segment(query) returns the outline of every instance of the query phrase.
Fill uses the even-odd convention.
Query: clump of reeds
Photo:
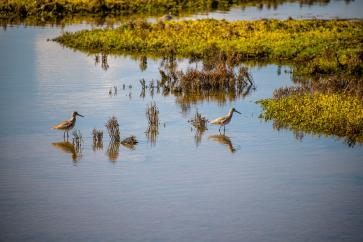
[[[74,147],[78,154],[79,151],[80,152],[83,140],[81,132],[78,130],[74,130],[72,133],[73,137],[72,139],[72,143]]]
[[[334,75],[332,76],[327,76],[307,77],[295,76],[293,81],[301,85],[305,90],[310,92],[331,93],[341,93],[347,95],[354,96],[363,101],[363,81],[362,77],[351,76],[341,75]]]
[[[275,89],[273,92],[273,98],[279,99],[280,98],[289,96],[293,95],[297,95],[306,93],[307,90],[305,88],[294,86],[290,86],[292,87],[286,87]]]
[[[148,122],[148,127],[145,133],[147,137],[148,141],[150,141],[151,144],[155,144],[157,135],[158,135],[159,123],[159,110],[155,102],[151,102],[147,107],[145,112]]]
[[[157,107],[155,102],[151,102],[147,107],[145,112],[148,122],[149,125],[152,126],[158,126],[159,124],[159,111],[158,107]]]
[[[147,68],[147,58],[146,56],[142,56],[140,59],[139,67],[141,71],[145,71]]]
[[[170,93],[183,98],[181,99],[189,100],[185,97],[193,97],[201,100],[221,94],[225,95],[228,94],[233,100],[238,97],[245,97],[255,90],[255,85],[252,76],[248,70],[248,68],[242,65],[233,65],[229,64],[227,57],[221,54],[208,61],[203,62],[203,68],[189,68],[185,71],[176,70],[176,64],[168,64],[169,60],[163,60],[160,66],[159,70],[161,78],[157,83],[159,88],[165,96]]]
[[[188,121],[198,130],[207,130],[207,126],[208,122],[207,118],[206,118],[199,113],[198,110],[197,110],[193,118],[190,120]]]
[[[207,129],[207,126],[208,120],[199,113],[198,110],[197,110],[194,116],[191,120],[188,120],[188,122],[190,122],[195,129],[195,133],[194,137],[196,145],[197,147],[201,142],[203,134]]]
[[[119,124],[116,117],[112,116],[107,122],[106,125],[105,125],[108,131],[109,137],[110,135],[111,142],[120,142],[120,137]]]
[[[132,136],[126,138],[121,141],[121,144],[126,147],[133,150],[135,146],[138,142],[135,136],[132,135]]]
[[[106,54],[102,53],[101,58],[101,68],[105,71],[106,71],[110,68],[109,67],[107,56]]]
[[[101,130],[93,129],[92,133],[93,137],[93,150],[98,150],[103,149],[103,131]]]

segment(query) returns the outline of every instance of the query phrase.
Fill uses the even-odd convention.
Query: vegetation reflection
[[[254,0],[216,0],[212,1],[204,0],[183,0],[179,1],[155,0],[150,1],[136,0],[95,0],[91,1],[85,0],[8,0],[0,2],[0,19],[5,19],[14,23],[25,22],[28,24],[42,24],[49,22],[59,24],[63,24],[71,22],[88,20],[89,21],[101,23],[108,22],[113,22],[125,16],[134,16],[143,17],[152,15],[155,16],[161,16],[162,14],[171,13],[178,16],[220,10],[226,11],[234,6],[238,6],[242,9],[252,6],[262,9],[278,8],[278,6],[287,3],[296,2],[302,5],[324,4],[328,4],[330,0],[264,0],[260,1]],[[345,0],[348,4],[352,0]]]

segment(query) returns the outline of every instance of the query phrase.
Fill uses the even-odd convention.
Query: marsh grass
[[[315,93],[311,94],[304,94],[284,96],[283,95],[276,99],[267,99],[259,101],[263,109],[261,117],[266,120],[274,120],[274,128],[287,128],[296,131],[309,133],[317,135],[333,135],[339,137],[344,138],[348,145],[352,146],[357,143],[363,143],[363,105],[362,101],[355,97],[343,94],[331,93],[326,94],[322,93]]]
[[[351,96],[363,101],[363,80],[361,77],[340,75],[322,75],[313,77],[306,76],[302,76],[293,77],[293,81],[297,86],[286,87],[282,87],[275,90],[274,89],[273,96],[276,100],[277,99],[284,97],[295,95],[318,93],[332,94],[336,93]]]
[[[101,130],[93,129],[92,133],[93,139],[93,145],[92,147],[94,151],[97,150],[102,150],[103,148],[103,131]]]
[[[159,0],[151,0],[149,1],[141,0],[54,0],[6,0],[0,2],[0,18],[15,19],[34,18],[38,21],[51,20],[56,20],[61,21],[62,19],[73,18],[77,16],[86,17],[101,18],[119,16],[136,15],[145,17],[145,15],[155,15],[160,16],[166,13],[171,12],[175,15],[189,14],[199,12],[217,10],[221,10],[225,11],[229,10],[232,6],[237,5],[243,8],[250,6],[254,6],[259,9],[268,8],[276,8],[285,2],[299,2],[302,4],[309,4],[320,3],[324,4],[330,1],[324,0],[234,0],[181,0],[177,1]]]
[[[82,148],[83,138],[81,132],[78,130],[74,130],[72,133],[72,145],[74,149],[73,148],[72,154],[73,160],[76,161],[82,157]]]
[[[231,64],[228,61],[225,55],[219,55],[219,57],[212,60],[204,61],[201,68],[195,67],[190,67],[185,71],[178,70],[175,61],[171,59],[163,61],[159,68],[161,79],[158,81],[156,86],[158,91],[162,90],[163,95],[167,96],[171,93],[175,95],[178,103],[183,105],[205,100],[211,100],[218,101],[218,103],[224,103],[228,100],[234,100],[239,97],[246,97],[253,91],[256,89],[252,76],[249,72],[247,67],[242,64],[235,63]]]
[[[149,126],[154,126],[158,127],[159,125],[159,111],[158,107],[157,107],[155,102],[151,102],[148,106],[147,104],[146,112],[145,113]]]
[[[121,144],[127,148],[132,149],[130,150],[134,150],[136,145],[138,144],[138,142],[136,138],[137,137],[133,135],[131,136],[126,138],[121,141]]]
[[[155,102],[151,102],[151,103],[147,105],[146,111],[145,113],[148,123],[148,127],[146,131],[145,132],[147,139],[151,144],[151,145],[155,145],[157,137],[159,133],[159,123],[160,125],[159,116],[159,110]]]
[[[74,144],[76,148],[80,148],[82,144],[83,140],[83,138],[81,132],[78,130],[74,130],[72,133],[73,138],[72,139],[73,146]]]
[[[322,75],[324,76],[308,77],[294,77],[293,82],[301,86],[301,89],[311,93],[315,92],[324,93],[339,93],[355,97],[363,101],[363,81],[362,77],[351,76],[343,75]]]
[[[120,141],[120,137],[119,124],[116,117],[112,116],[107,122],[105,126],[106,126],[111,141],[109,142],[115,142],[119,143]]]
[[[202,140],[202,137],[204,133],[207,129],[208,120],[200,113],[199,113],[197,109],[194,117],[193,117],[187,122],[191,123],[194,128],[195,128],[194,139],[196,146],[198,147]]]
[[[136,52],[146,56],[152,55],[167,56],[178,56],[188,58],[204,60],[217,58],[221,53],[227,57],[227,61],[231,63],[249,60],[280,61],[290,61],[293,65],[294,72],[301,74],[313,74],[346,73],[357,75],[362,75],[363,71],[363,21],[359,20],[352,21],[342,20],[265,20],[228,22],[223,20],[203,20],[156,23],[149,23],[141,21],[128,22],[115,29],[104,29],[84,30],[73,33],[65,33],[54,40],[66,46],[87,51],[110,52]]]
[[[187,121],[191,123],[193,127],[199,130],[207,130],[208,119],[203,116],[202,115],[202,114],[197,111],[199,110],[196,110],[194,117]]]

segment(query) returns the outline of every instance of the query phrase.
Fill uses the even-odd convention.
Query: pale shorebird
[[[220,129],[223,125],[224,129],[225,132],[225,125],[229,124],[229,123],[231,120],[234,112],[236,112],[240,114],[242,114],[234,108],[231,108],[228,114],[225,116],[220,117],[210,121],[208,122],[215,125],[217,125],[221,126],[219,127],[219,131],[220,133]]]
[[[63,130],[64,132],[64,138],[65,140],[65,135],[67,132],[67,140],[68,138],[68,131],[74,128],[76,121],[76,116],[85,117],[81,115],[76,111],[72,113],[72,117],[68,120],[63,121],[60,123],[52,127],[52,129]]]
[[[168,14],[163,16],[160,18],[159,17],[159,21],[164,22],[165,21],[169,21],[173,19],[173,17],[170,11]]]

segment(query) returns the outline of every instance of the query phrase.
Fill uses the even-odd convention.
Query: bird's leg
[[[67,130],[67,140],[68,142],[69,135]]]
[[[225,126],[223,126],[224,128],[224,135],[225,133]]]
[[[219,128],[219,132],[220,134],[221,125]]]
[[[65,142],[65,130],[64,132],[64,138],[63,136]]]

